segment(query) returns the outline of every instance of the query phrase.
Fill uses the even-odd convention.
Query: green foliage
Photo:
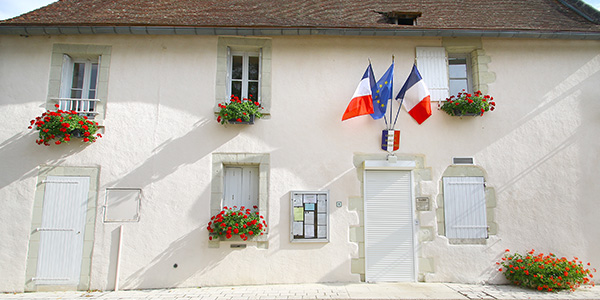
[[[260,111],[262,108],[259,102],[252,100],[252,95],[249,96],[249,98],[245,98],[241,100],[236,96],[232,95],[229,103],[223,104],[217,104],[220,109],[217,119],[217,122],[223,123],[230,121],[243,122],[241,121],[249,122],[252,115],[256,119],[263,117]]]
[[[542,253],[536,254],[534,250],[529,251],[525,256],[518,253],[510,254],[510,250],[507,249],[502,261],[495,264],[503,266],[498,271],[504,272],[504,276],[513,284],[535,289],[540,291],[544,290],[551,291],[565,289],[569,289],[574,290],[583,284],[589,284],[594,285],[592,272],[596,272],[596,268],[591,270],[584,267],[583,263],[576,257],[572,260],[568,260],[564,257],[560,258],[556,257],[552,252],[547,255]],[[586,266],[590,266],[589,262]]]
[[[440,109],[453,116],[460,115],[465,115],[469,114],[478,115],[482,115],[486,112],[491,110],[492,112],[495,108],[495,103],[493,100],[493,98],[488,95],[482,95],[481,91],[478,91],[473,94],[465,93],[463,89],[463,92],[458,94],[457,97],[453,96],[447,98],[445,102]]]
[[[75,138],[81,138],[85,142],[95,142],[98,137],[102,137],[100,133],[97,133],[98,127],[98,123],[88,120],[86,116],[80,116],[76,111],[67,111],[57,110],[56,112],[48,110],[41,115],[30,121],[29,129],[33,129],[33,125],[39,132],[39,139],[35,141],[40,145],[44,145],[49,146],[52,140],[56,140],[54,143],[58,145],[64,142],[68,142]]]
[[[209,239],[211,240],[215,237],[225,236],[228,240],[235,235],[239,235],[244,240],[257,235],[263,235],[266,230],[267,226],[266,222],[263,217],[257,211],[253,212],[249,209],[243,206],[239,209],[235,206],[232,208],[224,207],[223,210],[216,215],[211,217],[211,220],[208,224],[207,229],[209,232]],[[254,210],[258,209],[258,207],[254,206]]]

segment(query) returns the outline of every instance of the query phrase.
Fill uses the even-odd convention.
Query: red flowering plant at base
[[[61,110],[53,111],[48,110],[41,115],[30,121],[29,130],[34,128],[39,131],[39,138],[35,143],[42,145],[49,146],[53,140],[56,145],[70,141],[74,138],[81,138],[83,142],[95,142],[97,138],[102,137],[101,133],[97,133],[98,129],[98,123],[90,120],[85,116],[80,116],[76,111],[65,111]],[[58,104],[54,106],[58,109]]]
[[[263,235],[267,228],[267,224],[263,216],[256,211],[258,207],[254,205],[254,211],[243,206],[238,209],[236,205],[231,209],[225,206],[217,215],[211,217],[211,220],[208,224],[207,229],[209,232],[209,240],[212,240],[217,237],[223,237],[229,239],[238,234],[240,238],[245,241],[254,236]]]
[[[483,95],[481,91],[477,91],[473,94],[467,93],[464,90],[456,96],[452,96],[446,99],[446,102],[440,108],[451,116],[472,115],[477,115],[482,116],[485,112],[495,110],[495,103],[490,95]]]
[[[546,254],[542,253],[536,254],[534,250],[529,251],[524,255],[517,253],[511,254],[509,249],[507,249],[502,261],[495,263],[500,266],[499,271],[504,272],[504,276],[513,284],[542,291],[554,291],[567,289],[574,290],[582,285],[595,285],[593,281],[593,273],[597,269],[589,269],[576,257],[570,261],[564,257],[559,258],[552,253]],[[589,262],[586,266],[590,266]]]
[[[220,109],[217,118],[217,122],[224,124],[229,121],[230,122],[249,122],[253,117],[258,119],[262,117],[261,109],[263,109],[259,102],[253,100],[253,95],[249,95],[249,98],[244,98],[241,100],[236,96],[232,95],[230,99],[229,103],[217,104]]]

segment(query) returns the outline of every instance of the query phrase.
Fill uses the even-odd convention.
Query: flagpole
[[[390,103],[390,125],[392,125],[390,129],[394,130],[392,129],[394,129],[395,122],[393,126],[392,123],[393,104],[393,99],[391,98],[389,99]],[[393,95],[393,76],[392,76],[390,90],[390,95],[394,96]],[[393,54],[392,56],[392,66],[394,66],[394,62],[395,58]],[[392,73],[393,75],[393,67],[392,69]]]
[[[399,114],[402,106],[403,102],[404,99],[402,98],[400,102],[400,105],[397,112],[393,125],[393,127],[395,127],[398,117]]]

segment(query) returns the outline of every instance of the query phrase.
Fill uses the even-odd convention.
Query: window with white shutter
[[[446,237],[450,239],[484,239],[488,237],[488,226],[486,216],[486,207],[484,177],[464,177],[443,177],[444,208],[445,226]]]

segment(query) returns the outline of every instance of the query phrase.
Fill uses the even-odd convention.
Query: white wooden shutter
[[[412,197],[411,190],[411,176],[409,171],[374,171],[365,171],[365,240],[366,278],[367,282],[396,281],[415,281],[415,262]]]
[[[72,58],[68,55],[64,54],[63,57],[61,76],[60,92],[59,97],[62,98],[70,98],[71,94],[70,91],[73,78],[72,79],[73,66],[73,62]],[[62,108],[65,109],[67,108]]]
[[[242,195],[241,204],[247,208],[251,208],[254,206],[258,206],[258,190],[259,184],[258,167],[244,167],[242,171]]]
[[[223,205],[230,208],[234,206],[239,207],[244,206],[251,209],[254,205],[258,206],[258,190],[259,188],[258,167],[225,167],[224,182],[224,198]]]
[[[417,47],[416,52],[417,66],[419,71],[422,76],[425,83],[429,89],[432,101],[442,101],[449,97],[448,75],[447,58],[445,48],[441,47]]]
[[[82,258],[86,214],[90,179],[86,177],[48,176],[44,182],[45,186],[42,221],[41,227],[36,229],[40,236],[37,269],[35,280],[36,284],[75,285],[79,283]]]
[[[486,208],[484,186],[484,177],[443,177],[445,222],[446,234],[447,238],[488,238],[487,231]]]
[[[223,206],[226,206],[230,208],[234,206],[241,207],[242,191],[242,167],[225,167],[224,180],[224,195]]]

